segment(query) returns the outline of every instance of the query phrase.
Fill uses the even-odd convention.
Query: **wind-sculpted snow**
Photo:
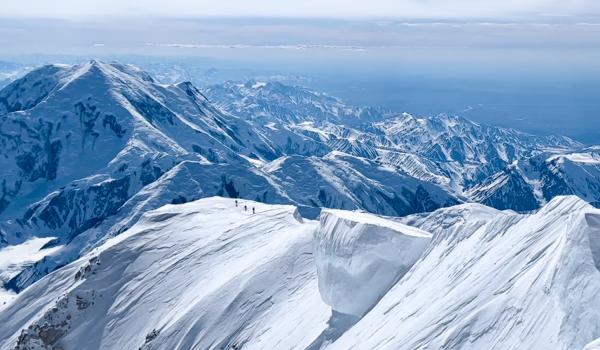
[[[412,217],[409,221],[431,231],[435,235],[431,245],[423,257],[381,300],[370,312],[333,344],[333,349],[579,349],[600,336],[600,243],[600,212],[576,197],[557,197],[535,214],[525,215],[481,209],[472,205],[443,209],[426,217]]]
[[[526,215],[491,208],[478,204],[465,204],[401,218],[380,217],[372,214],[327,209],[322,212],[320,223],[302,219],[295,207],[238,200],[214,197],[146,212],[121,234],[107,240],[77,260],[33,283],[0,311],[0,349],[62,348],[67,349],[373,349],[597,349],[600,336],[600,210],[575,197],[556,197],[535,214]],[[167,173],[156,192],[178,192],[165,178],[196,181],[184,174],[199,165],[185,164]],[[149,191],[134,203],[143,212],[144,200],[156,201]],[[202,188],[199,184],[191,184],[185,189]]]
[[[322,298],[335,312],[361,317],[408,271],[421,255],[429,243],[431,235],[421,230],[370,214],[327,209],[321,212],[319,229],[315,234],[314,249],[319,281],[319,288]]]
[[[182,205],[169,205],[146,214],[136,225],[75,262],[44,278],[19,295],[15,303],[0,312],[0,348],[131,349],[304,349],[326,328],[330,310],[321,300],[318,291],[313,256],[311,252],[313,233],[318,223],[302,220],[294,207],[265,205],[257,202],[239,201],[237,208],[233,199],[208,198]]]

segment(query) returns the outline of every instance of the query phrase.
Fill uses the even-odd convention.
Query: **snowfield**
[[[184,349],[229,349],[235,346],[239,349],[304,349],[325,329],[331,312],[319,296],[311,245],[316,222],[302,220],[293,206],[272,206],[242,201],[237,208],[232,199],[209,198],[177,206],[169,205],[144,215],[138,224],[79,260],[47,276],[20,294],[14,303],[0,313],[0,337],[2,350],[13,348],[17,342],[23,348],[49,347],[59,345],[66,349],[135,349],[139,348]],[[256,207],[256,214],[252,214],[251,207]]]
[[[468,203],[399,219],[358,212],[324,209],[319,222],[302,219],[295,207],[238,200],[213,197],[179,205],[168,205],[144,214],[137,224],[72,263],[44,277],[23,291],[0,314],[0,349],[41,349],[57,347],[70,349],[490,349],[596,349],[600,335],[600,212],[577,197],[558,197],[534,214],[525,215]]]
[[[476,205],[469,205],[441,210],[431,215],[431,221],[421,219],[419,226],[433,228],[434,238],[424,257],[391,289],[373,309],[333,345],[331,349],[580,349],[600,335],[600,212],[576,197],[557,197],[536,214],[526,215],[497,211]],[[477,212],[488,217],[478,221]]]

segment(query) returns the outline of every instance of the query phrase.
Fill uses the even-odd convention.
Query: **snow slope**
[[[328,209],[321,212],[319,229],[315,234],[314,250],[319,280],[319,288],[322,298],[335,312],[361,317],[412,267],[428,245],[431,238],[429,233],[380,217],[364,213]]]
[[[391,289],[371,311],[332,345],[331,349],[578,349],[600,336],[600,210],[595,209],[577,197],[557,197],[535,214],[527,215],[498,211],[473,204],[459,206],[434,212],[430,217],[413,217],[407,220],[434,233],[433,241],[423,258]]]
[[[0,311],[0,349],[49,348],[56,345],[65,349],[97,348],[188,349],[582,349],[595,349],[600,333],[600,211],[577,197],[556,197],[536,213],[526,215],[494,209],[478,204],[465,204],[402,218],[388,218],[365,213],[324,209],[319,223],[302,219],[295,207],[246,201],[214,197],[179,205],[168,205],[144,214],[135,225],[70,264],[46,276],[20,293],[13,302]],[[256,214],[243,210],[243,206],[256,207]]]
[[[46,243],[52,240],[52,236],[46,238],[34,238],[18,245],[8,246],[0,249],[0,283],[4,284],[20,272],[26,267],[44,258],[45,255],[50,254],[61,248],[55,247],[42,249]],[[16,297],[16,293],[9,291],[0,288],[0,309],[4,308],[9,303]]]
[[[236,208],[234,200],[214,197],[182,205],[169,205],[148,213],[132,228],[73,263],[47,276],[20,294],[14,303],[0,313],[0,348],[13,348],[17,342],[22,349],[31,346],[59,346],[66,349],[140,349],[231,349],[304,349],[325,329],[330,315],[329,307],[321,301],[318,291],[315,266],[311,250],[313,233],[318,223],[302,220],[294,207],[266,205],[242,200]],[[244,205],[256,208],[256,214],[243,210]]]

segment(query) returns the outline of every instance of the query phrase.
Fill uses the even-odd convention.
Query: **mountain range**
[[[515,290],[516,305],[502,300],[491,306],[469,293],[456,298],[466,321],[454,331],[446,327],[453,315],[440,304],[432,304],[430,313],[415,318],[404,306],[397,316],[392,306],[408,298],[420,316],[425,299],[446,300],[435,292],[471,283],[483,295],[495,296],[491,286],[513,285],[518,277],[489,264],[497,255],[486,253],[498,248],[515,260],[493,262],[516,265],[527,277],[547,264],[577,263],[563,260],[563,249],[584,249],[559,245],[548,254],[544,241],[562,243],[568,225],[577,225],[577,239],[592,246],[592,258],[596,260],[597,213],[587,203],[600,206],[600,150],[561,136],[541,136],[480,124],[458,116],[444,115],[421,117],[374,108],[349,106],[340,99],[302,87],[270,82],[223,83],[199,90],[190,83],[162,84],[136,66],[92,61],[77,65],[49,65],[34,70],[0,90],[0,182],[0,281],[2,285],[0,318],[12,325],[0,329],[1,347],[33,348],[68,344],[67,348],[190,348],[321,348],[330,346],[342,348],[420,348],[475,348],[489,342],[498,348],[514,347],[518,340],[499,333],[483,332],[498,322],[531,316],[535,308],[549,308]],[[535,329],[536,341],[566,349],[600,337],[593,326],[577,336],[576,313],[539,325],[564,329],[568,337],[543,339],[544,332]],[[414,320],[404,338],[388,332],[398,325],[386,318],[390,311],[398,319]],[[528,279],[543,294],[564,293],[565,284],[541,283]],[[446,272],[465,277],[467,282],[429,280]],[[478,263],[473,271],[496,276],[497,280],[483,280],[460,268]],[[145,317],[153,310],[160,311],[139,325],[127,324],[127,319]],[[504,236],[510,234],[523,240],[519,253]],[[165,293],[152,297],[142,291],[158,284]],[[302,304],[315,306],[289,314],[288,323],[277,320]],[[476,313],[484,307],[496,308],[489,319]],[[481,249],[481,256],[461,255],[462,249]],[[521,334],[535,327],[527,322],[515,325]],[[161,265],[166,259],[173,263],[155,271],[149,263]],[[181,236],[182,232],[207,232],[207,236]],[[412,295],[418,283],[427,283],[421,294]],[[597,298],[591,288],[581,288],[586,297]],[[373,343],[363,343],[363,335],[371,332]],[[456,256],[445,265],[439,261],[445,255]],[[95,327],[87,321],[106,315]],[[249,206],[266,215],[250,216]],[[443,328],[425,329],[434,320]],[[594,313],[579,321],[596,322]],[[190,282],[190,273],[206,276]],[[276,236],[283,230],[295,238]],[[202,286],[207,288],[203,295],[194,294]],[[360,300],[346,298],[355,291]],[[216,296],[227,295],[229,305]],[[239,198],[239,204],[221,197]],[[231,217],[220,213],[236,209]],[[178,284],[181,290],[165,292]],[[223,264],[213,269],[196,268]],[[98,334],[83,339],[80,334]]]

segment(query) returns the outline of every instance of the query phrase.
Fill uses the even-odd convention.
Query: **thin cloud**
[[[350,2],[346,0],[306,0],[302,1],[256,0],[252,1],[242,0],[170,0],[167,6],[163,0],[130,1],[118,0],[30,0],[28,1],[8,1],[0,7],[0,17],[42,17],[76,19],[95,17],[129,17],[133,18],[154,17],[182,17],[231,16],[245,17],[249,16],[268,17],[360,17],[443,18],[501,17],[535,13],[545,16],[600,15],[600,3],[596,0],[432,0],[427,1],[417,0],[357,0]]]

